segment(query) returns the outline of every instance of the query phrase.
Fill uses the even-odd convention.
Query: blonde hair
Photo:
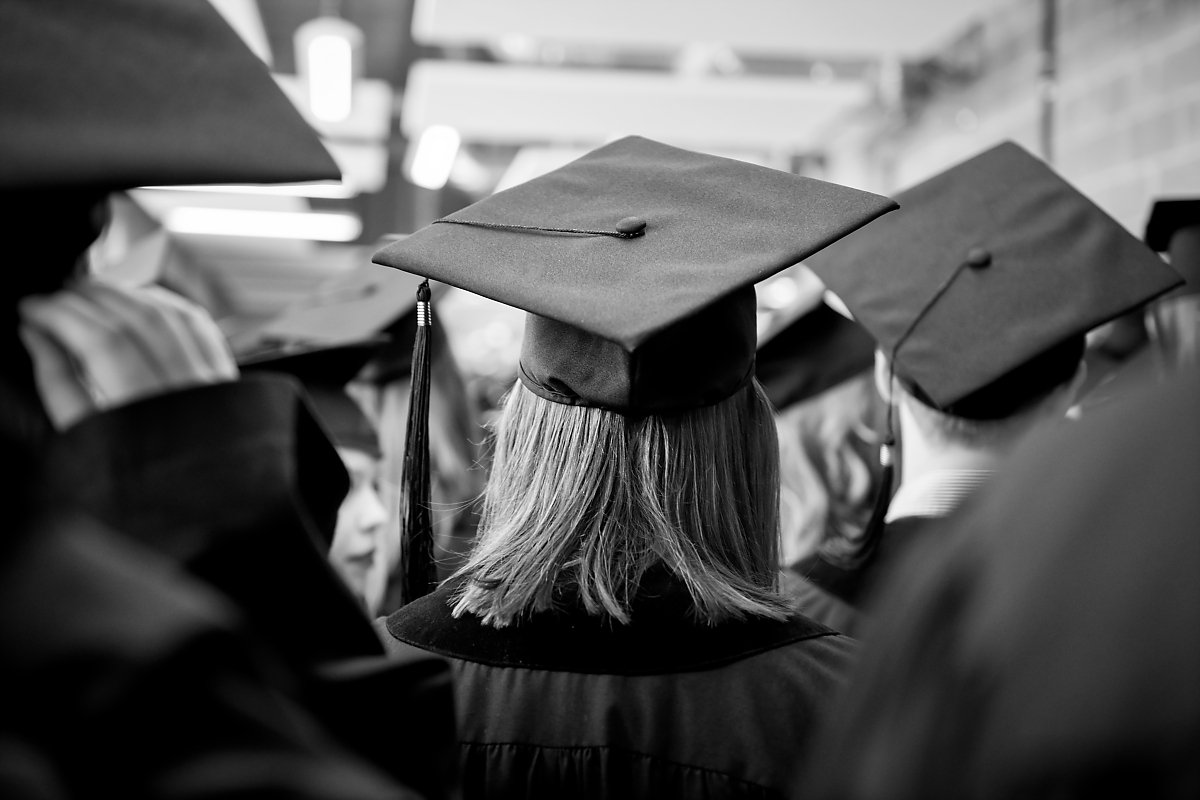
[[[589,614],[628,624],[641,579],[649,569],[661,566],[679,579],[690,593],[696,617],[711,624],[730,618],[756,616],[783,619],[786,605],[777,593],[778,535],[778,447],[769,402],[756,382],[716,405],[673,415],[625,416],[608,410],[554,404],[515,384],[496,425],[495,451],[476,548],[457,574],[466,578],[455,594],[454,614],[469,612],[499,628],[535,612],[577,602]]]

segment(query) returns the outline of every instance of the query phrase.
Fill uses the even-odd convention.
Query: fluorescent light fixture
[[[362,30],[340,17],[318,17],[305,23],[298,28],[295,35],[298,71],[307,84],[308,105],[312,115],[323,122],[339,122],[351,116],[356,62],[363,40]]]
[[[173,191],[202,192],[224,194],[277,195],[319,198],[344,199],[354,197],[357,193],[353,187],[344,181],[336,182],[325,182],[278,184],[198,185],[178,185],[148,186],[140,188]]]
[[[362,232],[361,220],[355,215],[347,213],[262,211],[184,206],[171,209],[165,214],[164,227],[174,233],[294,239],[340,242],[355,241]]]
[[[309,102],[314,115],[321,120],[330,122],[346,119],[350,114],[352,103],[352,47],[349,41],[339,36],[322,35],[313,38],[308,46],[309,72]]]
[[[460,143],[460,135],[456,129],[445,125],[431,125],[423,131],[418,141],[410,163],[409,178],[415,184],[424,188],[436,190],[442,188],[448,180],[457,155]]]

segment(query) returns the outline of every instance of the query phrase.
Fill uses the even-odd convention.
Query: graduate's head
[[[748,539],[776,536],[777,446],[769,405],[754,379],[756,332],[755,284],[895,207],[886,198],[737,161],[686,151],[636,136],[611,143],[553,172],[480,201],[380,250],[374,260],[484,295],[528,311],[516,386],[504,410],[479,547],[462,572],[469,580],[462,607],[500,624],[554,602],[563,592],[580,598],[591,613],[625,620],[642,573],[660,564],[688,584],[697,613],[710,620],[749,613],[778,614],[780,606],[768,598],[776,563],[764,572],[763,548]],[[520,533],[544,544],[524,549],[518,570],[505,540]],[[739,552],[725,538],[747,537]],[[524,604],[506,601],[515,594],[529,599]]]
[[[1005,449],[1041,423],[1063,418],[1078,396],[1088,371],[1083,358],[1085,345],[1084,336],[1073,337],[988,387],[949,409],[938,408],[913,384],[896,376],[886,356],[877,350],[875,366],[875,388],[886,401],[902,406],[925,440],[936,446],[958,446],[974,449]]]

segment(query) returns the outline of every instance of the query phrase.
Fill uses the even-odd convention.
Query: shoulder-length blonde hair
[[[786,616],[784,601],[777,595],[778,541],[778,444],[769,402],[756,382],[714,406],[672,415],[626,416],[606,410],[555,404],[538,397],[518,383],[511,390],[497,424],[494,456],[476,548],[457,574],[466,578],[455,595],[454,615],[470,612],[499,628],[529,614],[570,603],[581,605],[586,613],[628,624],[642,575],[660,565],[680,580],[690,593],[696,617],[711,624],[730,618]]]

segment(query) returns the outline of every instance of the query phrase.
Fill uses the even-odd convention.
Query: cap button
[[[977,269],[986,267],[990,265],[992,260],[991,253],[985,248],[976,246],[969,249],[966,255],[966,261],[967,265]]]
[[[639,217],[633,216],[622,218],[616,225],[616,231],[622,235],[631,237],[641,235],[645,230],[647,226],[646,221]]]

